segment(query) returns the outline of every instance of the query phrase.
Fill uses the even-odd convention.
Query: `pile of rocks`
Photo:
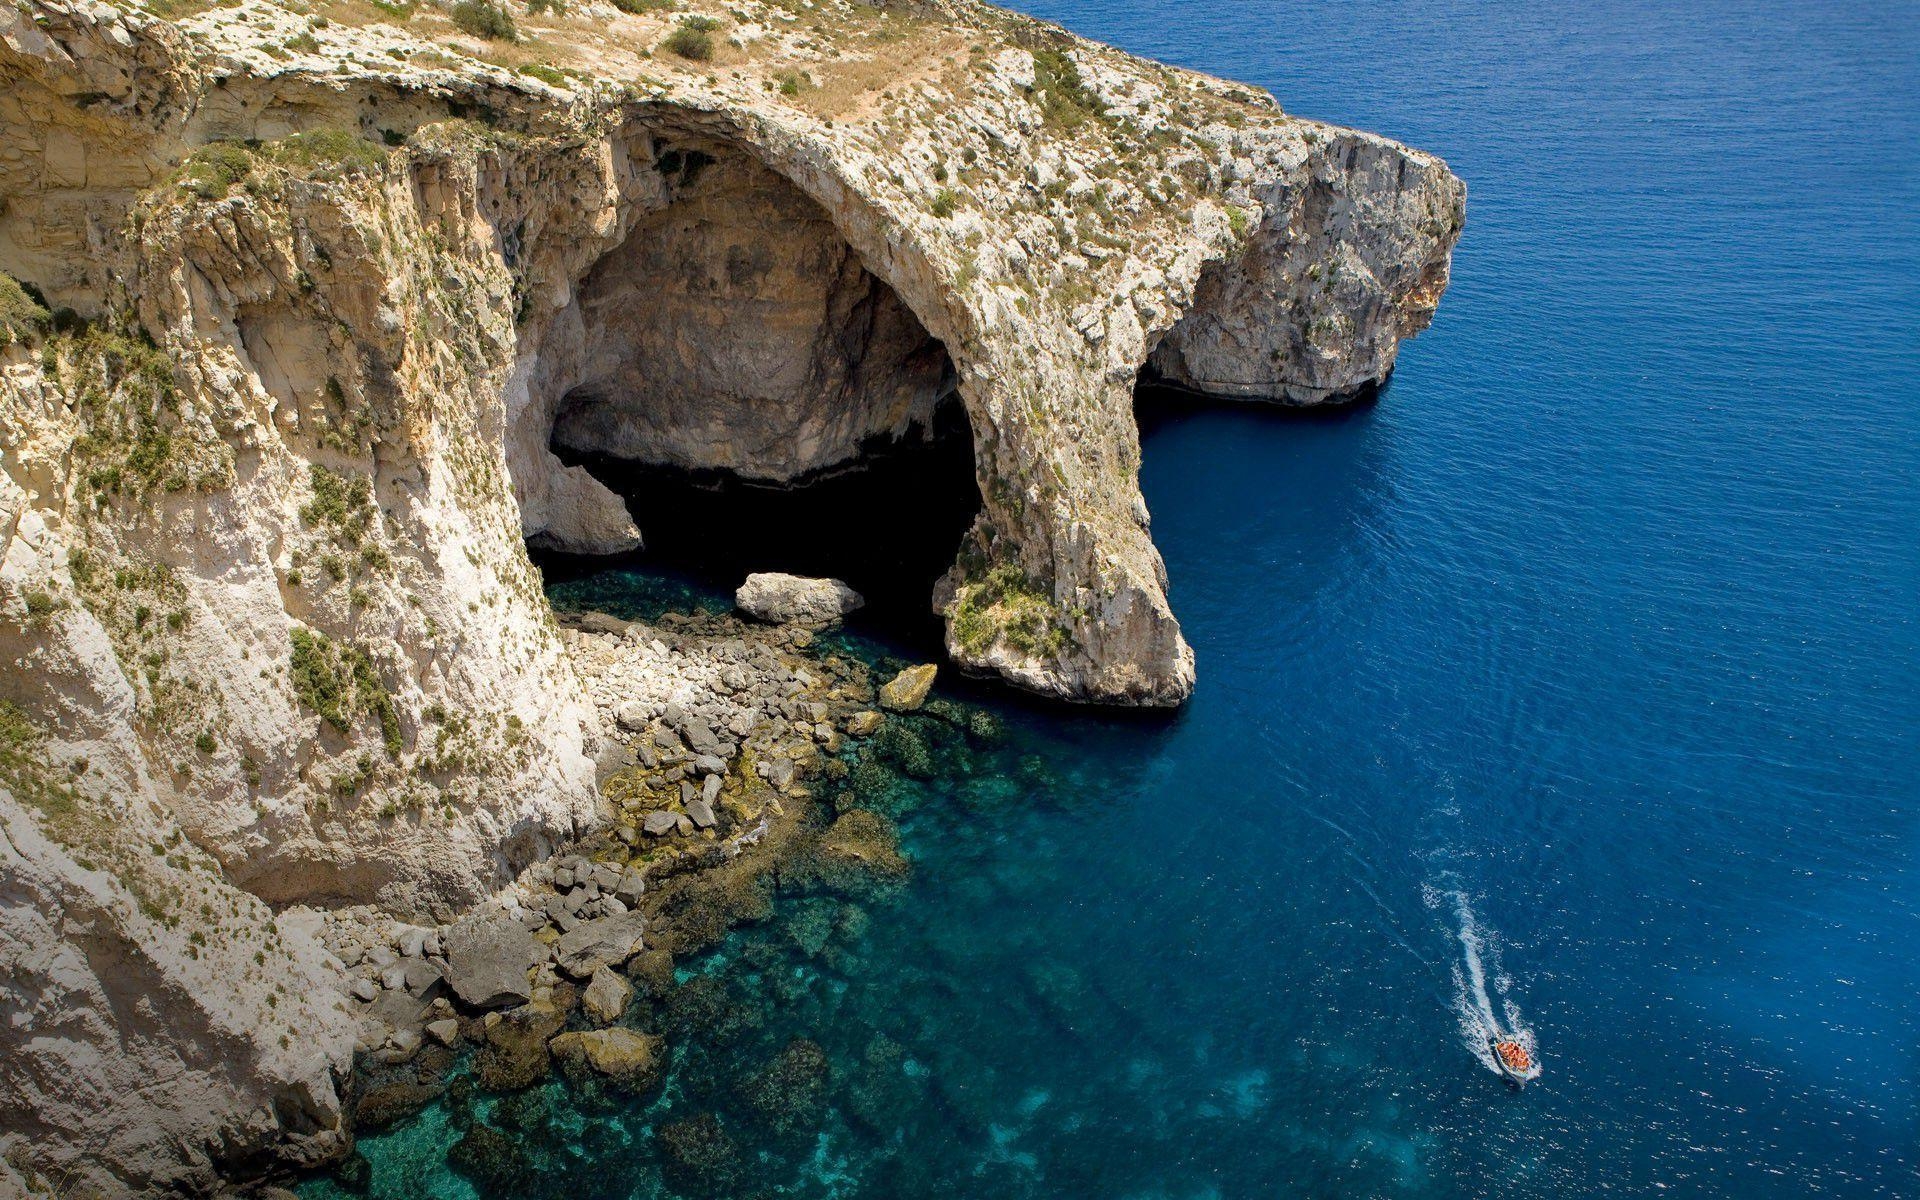
[[[636,991],[623,974],[648,948],[649,875],[730,860],[777,828],[789,802],[807,797],[807,779],[848,739],[876,736],[888,719],[875,705],[905,712],[922,706],[935,674],[932,665],[908,668],[876,690],[865,665],[839,656],[808,656],[814,635],[802,625],[758,626],[728,616],[670,615],[651,625],[589,614],[568,618],[563,633],[603,719],[602,773],[611,822],[572,850],[537,864],[484,908],[438,928],[402,925],[365,908],[328,913],[323,939],[348,969],[350,994],[362,1019],[360,1046],[372,1067],[357,1104],[377,1120],[424,1103],[443,1088],[456,1046],[474,1047],[476,1073],[488,1087],[525,1087],[557,1062],[571,1074],[591,1073],[627,1090],[644,1089],[659,1075],[660,1040],[618,1025]],[[821,838],[815,872],[834,870],[848,820],[845,816]],[[863,843],[851,859],[869,871],[885,855]]]
[[[716,840],[753,827],[782,795],[791,794],[821,758],[841,751],[849,729],[870,734],[878,725],[874,689],[864,665],[838,656],[808,657],[815,634],[803,624],[755,625],[725,616],[667,616],[652,625],[592,614],[569,619],[563,634],[603,721],[603,791],[615,809],[611,835],[632,849],[655,839],[702,837]]]
[[[551,924],[563,934],[571,933],[580,924],[597,918],[618,916],[636,907],[645,889],[644,875],[638,868],[591,861],[579,855],[568,855],[554,861],[549,878],[554,891],[541,898],[539,910],[523,909],[520,921],[530,930],[536,931],[544,924]]]

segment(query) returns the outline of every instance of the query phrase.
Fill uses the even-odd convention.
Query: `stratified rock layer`
[[[729,5],[713,63],[680,61],[660,44],[682,13],[521,16],[545,61],[508,71],[430,3],[405,18],[348,0],[326,21],[262,0],[159,17],[93,0],[26,0],[0,13],[0,649],[0,818],[6,828],[0,983],[14,1016],[0,1035],[0,1147],[12,1168],[111,1193],[206,1189],[217,1172],[335,1152],[350,1031],[322,981],[342,978],[291,905],[372,905],[394,916],[445,921],[603,818],[594,780],[607,732],[553,623],[525,542],[588,551],[632,548],[650,523],[552,446],[782,481],[847,464],[874,439],[913,436],[947,400],[966,411],[983,509],[935,596],[955,661],[1049,695],[1122,704],[1177,704],[1194,681],[1139,491],[1131,390],[1142,371],[1206,393],[1302,403],[1350,396],[1378,382],[1436,305],[1462,218],[1463,188],[1439,160],[1382,139],[1286,117],[1263,92],[1130,58],[1013,14],[960,2],[912,7]],[[165,1097],[128,1079],[178,1079]]]

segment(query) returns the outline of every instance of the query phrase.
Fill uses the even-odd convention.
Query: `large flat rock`
[[[555,946],[556,961],[561,971],[577,979],[591,978],[598,969],[622,963],[641,949],[645,919],[639,912],[631,912],[589,922],[564,935]]]
[[[865,599],[847,584],[836,579],[814,578],[774,572],[750,574],[736,593],[736,606],[757,619],[778,624],[795,623],[812,626],[829,624],[862,607]]]
[[[463,1004],[479,1009],[504,1008],[527,1003],[533,991],[528,976],[529,968],[544,955],[534,938],[522,925],[504,915],[470,917],[453,926],[446,940],[448,982]]]

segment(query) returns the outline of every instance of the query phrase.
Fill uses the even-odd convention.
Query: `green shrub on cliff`
[[[504,8],[487,0],[461,0],[452,10],[451,18],[458,29],[467,34],[487,40],[514,42],[518,40],[517,27],[511,14]]]
[[[290,678],[297,698],[343,736],[351,732],[354,718],[365,711],[373,714],[380,725],[384,746],[390,757],[398,757],[403,747],[402,732],[395,707],[370,658],[358,647],[344,647],[321,634],[301,627],[290,630],[291,651]]]
[[[254,168],[254,156],[245,146],[232,142],[214,142],[196,149],[183,163],[177,176],[181,186],[202,199],[215,199],[223,196],[249,176]]]
[[[249,183],[262,163],[293,167],[320,179],[372,169],[385,162],[386,152],[380,145],[352,131],[335,127],[298,132],[280,140],[263,143],[223,141],[210,143],[195,150],[180,166],[176,179],[181,188],[204,201],[226,196],[235,186]]]
[[[1073,132],[1088,121],[1105,115],[1105,107],[1085,84],[1074,61],[1063,50],[1047,49],[1031,51],[1034,68],[1033,96],[1047,125],[1058,132]]]
[[[263,145],[260,150],[261,155],[277,163],[310,169],[331,167],[366,170],[385,163],[387,151],[380,145],[352,131],[338,128],[323,128],[293,134],[281,140]]]
[[[341,544],[357,549],[373,518],[371,479],[364,475],[343,475],[319,464],[310,464],[309,475],[312,498],[300,511],[301,518],[309,524],[330,529]]]
[[[81,420],[81,433],[73,442],[74,459],[85,467],[84,478],[102,507],[115,496],[137,497],[146,491],[212,490],[232,484],[233,454],[209,412],[184,407],[176,386],[170,358],[137,330],[133,336],[93,326],[79,335],[58,337],[45,350],[49,371]]]
[[[0,273],[0,346],[33,340],[52,327],[52,313],[12,277]]]
[[[982,655],[1001,639],[1030,657],[1053,657],[1067,645],[1068,632],[1058,624],[1051,595],[1013,564],[1000,564],[991,568],[984,577],[963,585],[951,615],[954,635],[965,652]]]
[[[81,807],[79,795],[49,766],[44,756],[42,731],[18,705],[0,700],[0,783],[18,799],[39,811],[57,839],[71,843],[73,831],[69,827],[79,818]]]
[[[710,31],[719,25],[711,18],[691,17],[683,20],[680,24],[663,42],[664,48],[680,57],[693,61],[709,61],[714,57],[715,45]]]

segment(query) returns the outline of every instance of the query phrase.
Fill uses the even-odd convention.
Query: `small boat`
[[[1503,1077],[1517,1089],[1539,1076],[1541,1071],[1538,1061],[1527,1047],[1517,1039],[1499,1034],[1490,1034],[1487,1041],[1496,1068]]]

